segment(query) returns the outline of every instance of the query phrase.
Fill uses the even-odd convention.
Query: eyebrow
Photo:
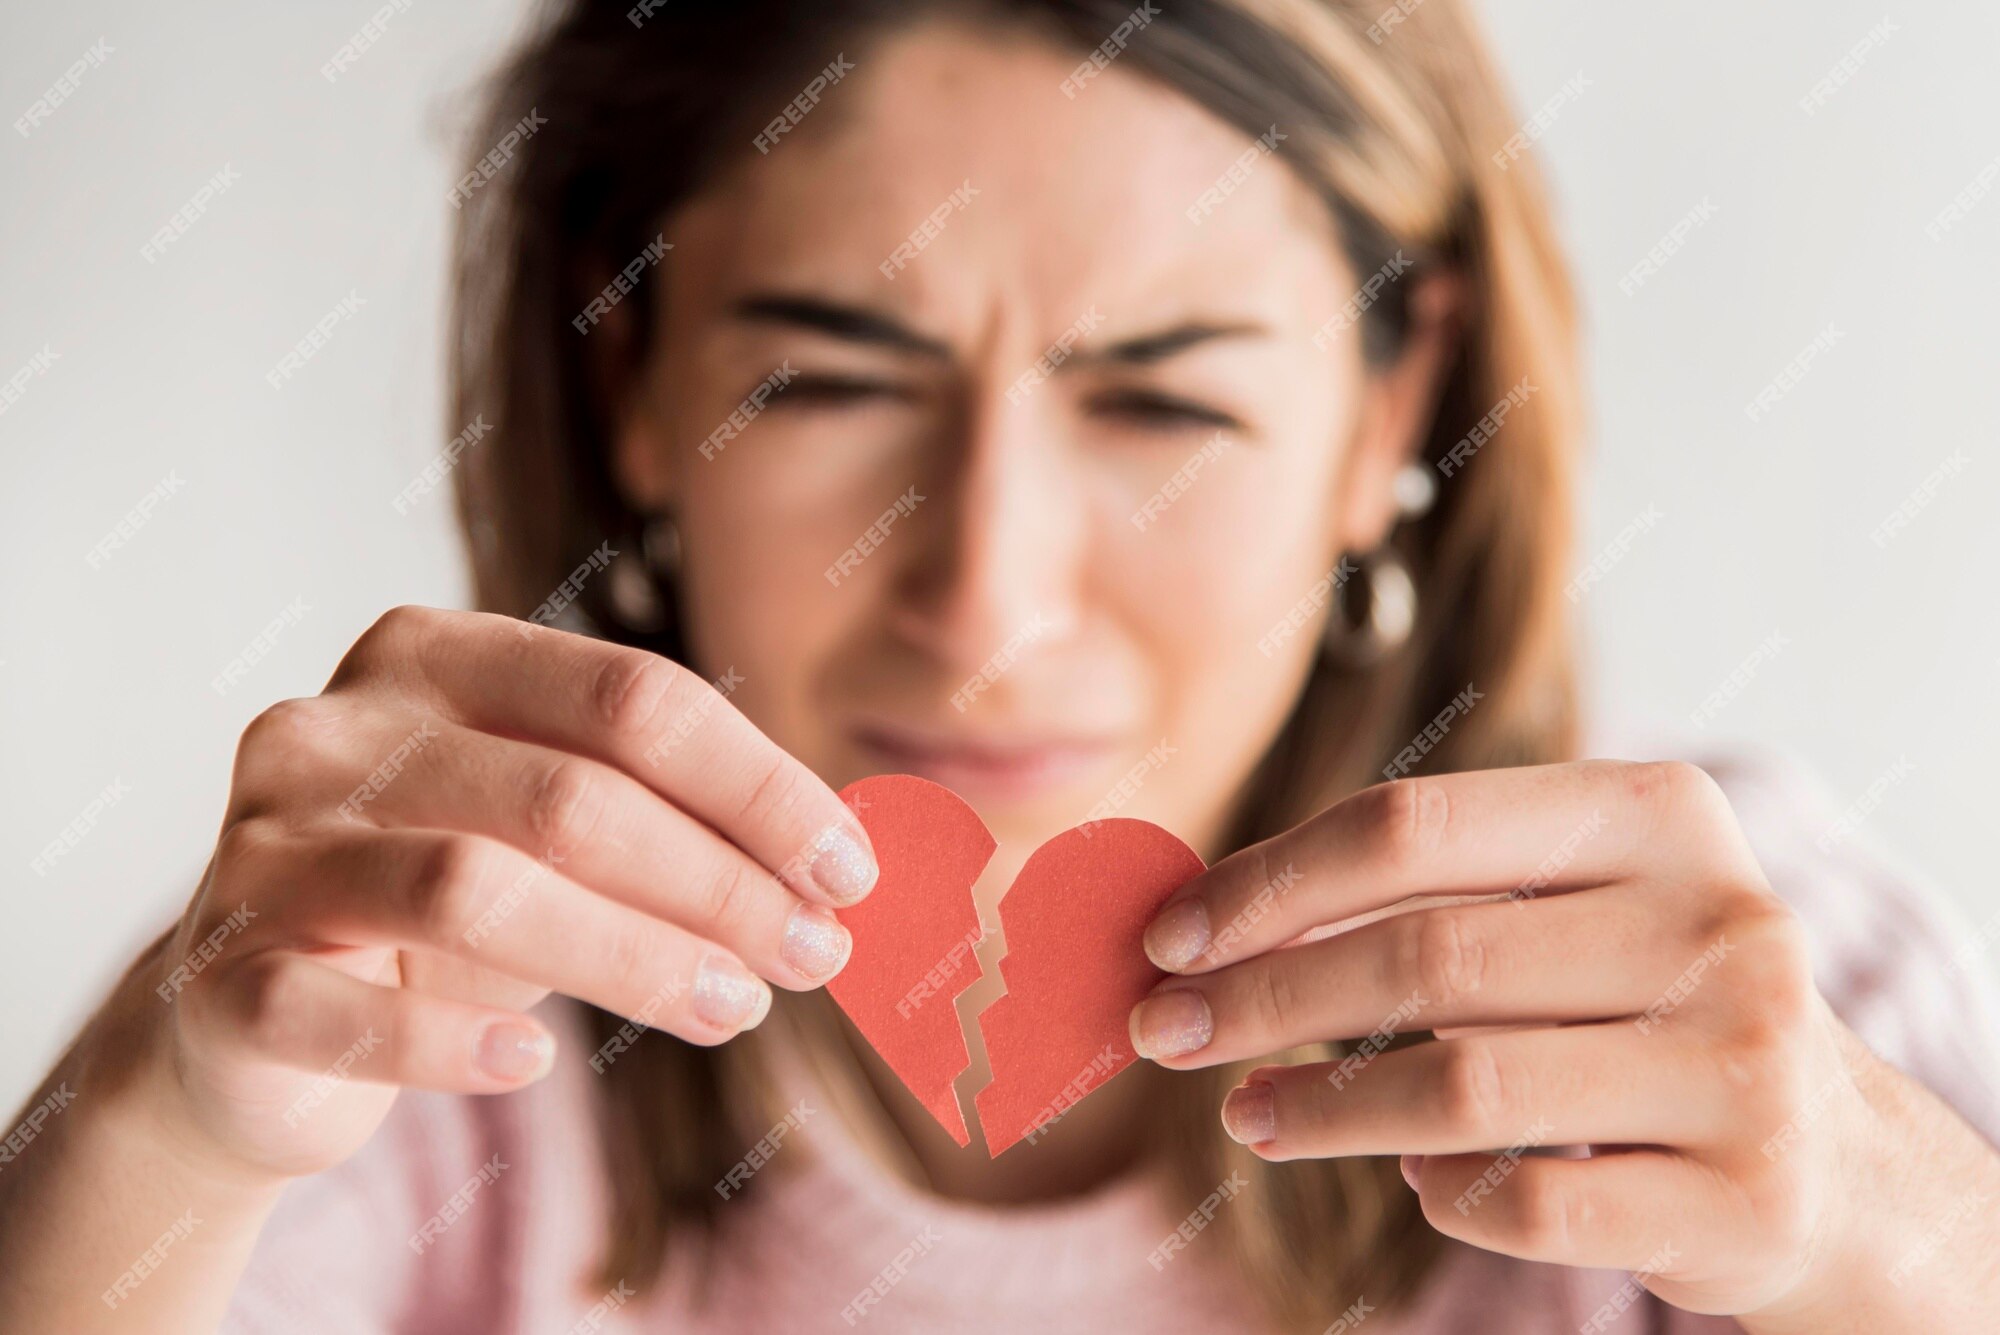
[[[953,353],[948,344],[915,331],[892,316],[862,308],[809,297],[781,294],[761,294],[744,298],[735,304],[734,313],[737,318],[752,323],[786,325],[808,329],[850,342],[882,347],[938,359],[949,359]]]
[[[1197,321],[1189,322],[1160,331],[1124,339],[1101,350],[1080,351],[1075,355],[1078,360],[1118,362],[1139,365],[1152,364],[1204,343],[1226,338],[1267,336],[1270,331],[1263,325],[1252,323],[1225,324]]]
[[[784,325],[807,329],[851,342],[938,359],[948,359],[954,354],[948,343],[919,332],[886,313],[809,296],[777,293],[751,295],[734,304],[735,317],[751,323]],[[1220,339],[1269,336],[1270,330],[1262,324],[1189,321],[1169,328],[1123,339],[1100,349],[1079,349],[1071,353],[1068,361],[1151,365],[1194,347]]]

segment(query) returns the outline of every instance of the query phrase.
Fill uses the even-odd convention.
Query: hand
[[[761,1021],[771,1001],[767,982],[797,990],[821,985],[844,964],[851,941],[826,907],[858,901],[876,877],[865,834],[833,792],[754,728],[704,680],[658,656],[499,617],[406,608],[388,613],[356,643],[321,696],[277,704],[244,732],[221,838],[200,888],[171,940],[126,982],[155,995],[116,1008],[147,1017],[139,1045],[176,1125],[236,1166],[285,1175],[319,1171],[367,1140],[402,1086],[476,1094],[512,1090],[547,1073],[553,1037],[522,1010],[557,991],[699,1044],[716,1044]]]
[[[1170,977],[1132,1013],[1138,1052],[1176,1070],[1247,1060],[1322,1040],[1359,1040],[1343,1061],[1257,1068],[1221,1110],[1229,1133],[1264,1159],[1399,1154],[1431,1224],[1444,1234],[1511,1257],[1631,1271],[1665,1301],[1697,1312],[1743,1314],[1749,1328],[1775,1330],[1868,1296],[1884,1309],[1893,1258],[1979,1174],[1992,1181],[1998,1156],[1948,1110],[1869,1054],[1816,992],[1800,923],[1769,888],[1720,791],[1700,769],[1682,764],[1587,763],[1399,781],[1362,791],[1285,834],[1226,859],[1180,891],[1147,930],[1147,951]],[[1390,1035],[1432,1029],[1437,1040],[1385,1051]],[[1301,933],[1374,913],[1372,920],[1298,944]],[[1592,1147],[1589,1158],[1529,1155],[1540,1146]],[[1406,899],[1461,897],[1380,917]],[[1991,1266],[1972,1279],[1993,1302]]]

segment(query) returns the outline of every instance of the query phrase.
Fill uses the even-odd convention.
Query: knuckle
[[[283,956],[267,955],[247,962],[235,972],[240,999],[240,1017],[246,1039],[257,1051],[273,1054],[289,1051],[299,1040],[302,1008],[298,1001],[299,972]]]
[[[684,671],[669,660],[637,649],[616,653],[600,668],[590,696],[598,723],[614,737],[635,740],[649,733],[670,701],[680,692]]]
[[[1746,892],[1734,921],[1728,929],[1758,954],[1792,969],[1802,971],[1809,966],[1809,942],[1803,918],[1792,905],[1774,895]]]
[[[445,614],[433,608],[418,604],[401,604],[386,610],[374,624],[374,628],[393,633],[408,630],[421,630],[432,627]]]
[[[1775,1104],[1786,1109],[1804,1098],[1804,1068],[1823,1008],[1800,949],[1797,958],[1767,956],[1733,934],[1726,938],[1733,951],[1727,966],[1735,970],[1714,1054],[1726,1082],[1749,1105]]]
[[[572,757],[559,760],[547,767],[527,805],[526,822],[538,847],[547,850],[558,859],[566,858],[591,836],[602,815],[605,799],[603,788],[588,763]]]
[[[1433,910],[1409,915],[1414,925],[1406,929],[1412,940],[1413,968],[1418,984],[1433,1003],[1448,1007],[1462,1003],[1480,991],[1487,971],[1487,960],[1484,945],[1457,911]]]
[[[1636,797],[1664,802],[1680,811],[1726,817],[1730,811],[1729,803],[1720,786],[1707,770],[1685,760],[1639,762],[1630,768],[1631,780]]]
[[[240,875],[254,866],[280,837],[276,822],[267,817],[253,816],[230,820],[217,841],[215,863],[218,873],[223,876]]]
[[[1434,854],[1443,842],[1450,820],[1450,804],[1445,789],[1432,779],[1404,778],[1364,790],[1365,805],[1362,817],[1365,844],[1390,868],[1413,871]]]
[[[607,927],[600,943],[605,974],[621,991],[630,989],[636,996],[646,990],[642,981],[657,972],[657,963],[661,956],[661,944],[656,931],[649,922],[639,915],[619,915]]]
[[[404,645],[419,637],[434,631],[446,614],[436,609],[415,604],[406,604],[393,607],[384,612],[363,635],[362,642],[372,641],[378,648]]]
[[[1710,1049],[1745,1127],[1771,1131],[1792,1122],[1829,1092],[1799,1031],[1754,1013],[1754,1008],[1742,1014],[1737,1024]]]
[[[1809,1175],[1800,1171],[1788,1155],[1775,1162],[1756,1161],[1732,1176],[1751,1217],[1756,1221],[1756,1245],[1760,1256],[1796,1257],[1811,1246],[1820,1213]]]
[[[448,948],[456,945],[464,931],[476,921],[485,908],[486,891],[491,859],[481,838],[457,834],[440,837],[424,851],[413,874],[411,889],[416,924],[424,940]]]
[[[436,631],[440,623],[448,614],[435,609],[412,604],[395,606],[381,614],[355,642],[343,659],[335,675],[336,682],[368,674],[384,665],[405,658],[419,641]]]
[[[1743,1068],[1747,1082],[1771,1091],[1790,1090],[1788,1055],[1795,1032],[1790,1026],[1764,1011],[1753,998],[1742,1004],[1721,1048],[1730,1064]]]
[[[1266,900],[1267,891],[1274,883],[1273,850],[1268,842],[1259,842],[1240,852],[1237,872],[1226,883],[1231,889],[1213,896],[1208,905],[1213,936],[1202,957],[1212,963],[1240,957],[1249,952],[1251,928],[1263,920],[1267,930],[1278,925],[1278,918],[1266,919],[1276,905]]]
[[[1644,804],[1667,796],[1678,762],[1666,761],[1618,761],[1613,763],[1616,775],[1622,781],[1625,792],[1636,802]]]
[[[1297,977],[1284,961],[1267,956],[1251,966],[1252,972],[1247,994],[1252,1021],[1260,1035],[1275,1039],[1300,1031],[1306,1005]]]
[[[1766,1033],[1747,1041],[1741,1037],[1715,1045],[1711,1051],[1738,1126],[1748,1140],[1763,1144],[1789,1122],[1811,1101],[1812,1094],[1803,1063],[1788,1059]]]
[[[742,859],[736,859],[711,885],[707,909],[708,924],[717,936],[741,940],[759,918],[769,897],[777,888],[775,877]]]
[[[281,700],[256,715],[245,727],[239,739],[232,766],[229,814],[239,819],[279,807],[297,787],[287,777],[296,773],[301,759],[333,755],[334,711],[325,696]]]
[[[1768,896],[1758,907],[1735,917],[1721,935],[1732,955],[1740,953],[1745,965],[1740,983],[1743,999],[1751,1012],[1782,1034],[1794,1033],[1811,1015],[1816,992],[1809,941],[1801,919],[1793,908]]]
[[[1572,1238],[1593,1236],[1587,1203],[1566,1188],[1551,1175],[1521,1174],[1516,1177],[1513,1191],[1512,1226],[1523,1249],[1538,1257],[1566,1255]]]
[[[782,752],[772,747],[772,753],[763,764],[748,798],[746,812],[753,823],[762,828],[784,828],[790,824],[788,818],[803,807],[808,799],[808,788],[803,767]]]
[[[1676,928],[1685,946],[1699,950],[1721,942],[1734,958],[1735,948],[1748,939],[1746,932],[1774,906],[1782,907],[1783,903],[1771,894],[1734,880],[1706,887],[1691,911],[1678,915]]]
[[[1270,841],[1259,841],[1243,851],[1244,867],[1249,874],[1241,880],[1246,887],[1255,887],[1251,893],[1273,884],[1278,872],[1273,863],[1274,848]],[[1249,898],[1247,894],[1240,898]]]
[[[1499,1134],[1509,1095],[1496,1053],[1490,1044],[1474,1039],[1461,1039],[1445,1045],[1439,1077],[1440,1112],[1449,1130],[1459,1136],[1482,1136]]]
[[[285,754],[314,743],[324,736],[327,722],[321,697],[302,697],[277,701],[262,711],[247,724],[239,740],[238,755],[239,770],[244,763],[271,754]]]

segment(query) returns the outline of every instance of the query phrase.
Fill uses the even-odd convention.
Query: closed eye
[[[787,406],[839,408],[860,405],[872,399],[908,399],[908,391],[898,384],[876,378],[824,373],[796,374],[780,393],[771,400],[771,408]]]
[[[1188,399],[1155,391],[1121,390],[1103,394],[1090,401],[1093,411],[1116,417],[1145,429],[1164,431],[1195,429],[1220,429],[1238,432],[1245,430],[1242,421],[1232,414]]]
[[[1088,401],[1089,410],[1151,432],[1170,433],[1192,430],[1245,431],[1244,423],[1235,415],[1186,398],[1157,391],[1128,389],[1109,391]],[[875,377],[829,373],[796,374],[782,392],[771,399],[769,407],[836,410],[863,407],[874,401],[905,402],[916,397],[906,385]]]

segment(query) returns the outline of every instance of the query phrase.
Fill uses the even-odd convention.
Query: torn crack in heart
[[[968,935],[976,939],[981,929],[971,890],[997,845],[973,810],[948,789],[911,776],[884,776],[857,782],[842,792],[873,843],[880,874],[869,896],[836,914],[854,938],[847,965],[826,988],[902,1081],[963,1148],[970,1140],[952,1082],[971,1062],[954,1001],[980,977],[978,969],[963,971],[963,980],[923,995],[924,980]]]
[[[1008,951],[997,967],[1007,990],[976,1018],[994,1077],[973,1099],[992,1156],[1043,1133],[1050,1123],[1136,1060],[1126,1027],[1130,1009],[1163,977],[1141,945],[1144,927],[1173,892],[1205,868],[1198,855],[1173,834],[1149,822],[1117,818],[1073,828],[1048,840],[1030,856],[999,904]],[[973,951],[982,934],[972,890],[998,845],[976,813],[950,789],[911,775],[887,775],[861,780],[842,791],[873,843],[882,874],[867,899],[837,914],[855,938],[850,960],[827,990],[897,1075],[962,1147],[971,1142],[953,1082],[971,1065],[956,999],[984,976]]]

